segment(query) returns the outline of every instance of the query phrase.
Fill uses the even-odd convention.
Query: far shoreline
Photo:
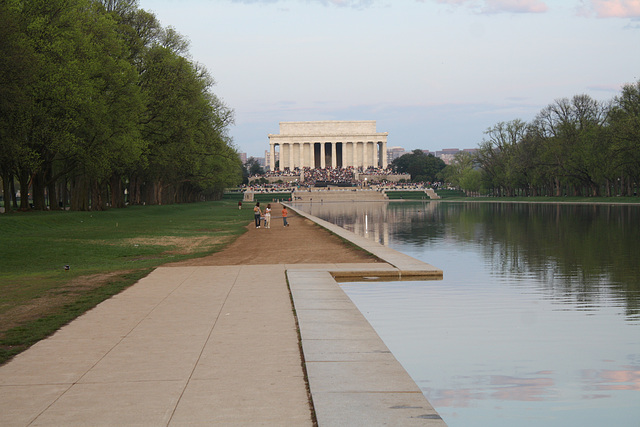
[[[574,201],[570,200],[556,200],[551,198],[548,200],[502,200],[499,198],[471,198],[442,199],[436,200],[429,200],[427,201],[440,202],[454,202],[477,203],[518,203],[523,204],[527,203],[534,204],[573,204],[596,205],[640,205],[640,198],[636,201],[621,202],[619,201],[605,201],[597,200],[599,201],[577,200]],[[412,200],[403,200],[407,202]],[[393,202],[397,200],[389,200]]]

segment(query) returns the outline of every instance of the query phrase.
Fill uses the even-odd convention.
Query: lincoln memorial
[[[276,146],[279,147],[280,170],[308,167],[313,168],[380,167],[387,168],[387,142],[388,132],[380,133],[376,132],[376,121],[306,121],[302,122],[279,122],[280,134],[268,134],[270,147],[269,158],[269,170],[274,171]]]

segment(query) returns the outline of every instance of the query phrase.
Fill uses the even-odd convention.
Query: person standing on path
[[[260,224],[262,213],[260,207],[260,203],[258,202],[256,202],[256,204],[254,208],[254,214],[255,224],[256,228],[260,228]]]
[[[284,205],[281,212],[283,220],[283,224],[286,228],[288,226],[287,217],[288,213],[286,208]]]
[[[271,212],[271,204],[268,204],[265,210],[265,228],[270,228]]]

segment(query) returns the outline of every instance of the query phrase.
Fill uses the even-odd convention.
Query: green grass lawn
[[[206,255],[221,249],[245,231],[245,226],[254,218],[251,209],[237,210],[237,201],[224,200],[215,202],[160,206],[138,206],[99,212],[35,212],[6,214],[0,215],[0,363],[50,334],[69,321],[148,274],[153,267],[169,262]]]

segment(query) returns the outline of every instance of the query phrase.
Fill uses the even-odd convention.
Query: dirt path
[[[311,221],[296,214],[290,210],[288,218],[289,227],[284,227],[281,215],[282,205],[273,203],[271,228],[267,229],[263,227],[256,229],[253,223],[247,225],[248,232],[239,237],[235,242],[222,251],[205,257],[168,264],[164,266],[195,266],[277,264],[288,263],[352,263],[381,262],[377,258],[360,250],[337,237]],[[247,208],[254,206],[247,204]]]

